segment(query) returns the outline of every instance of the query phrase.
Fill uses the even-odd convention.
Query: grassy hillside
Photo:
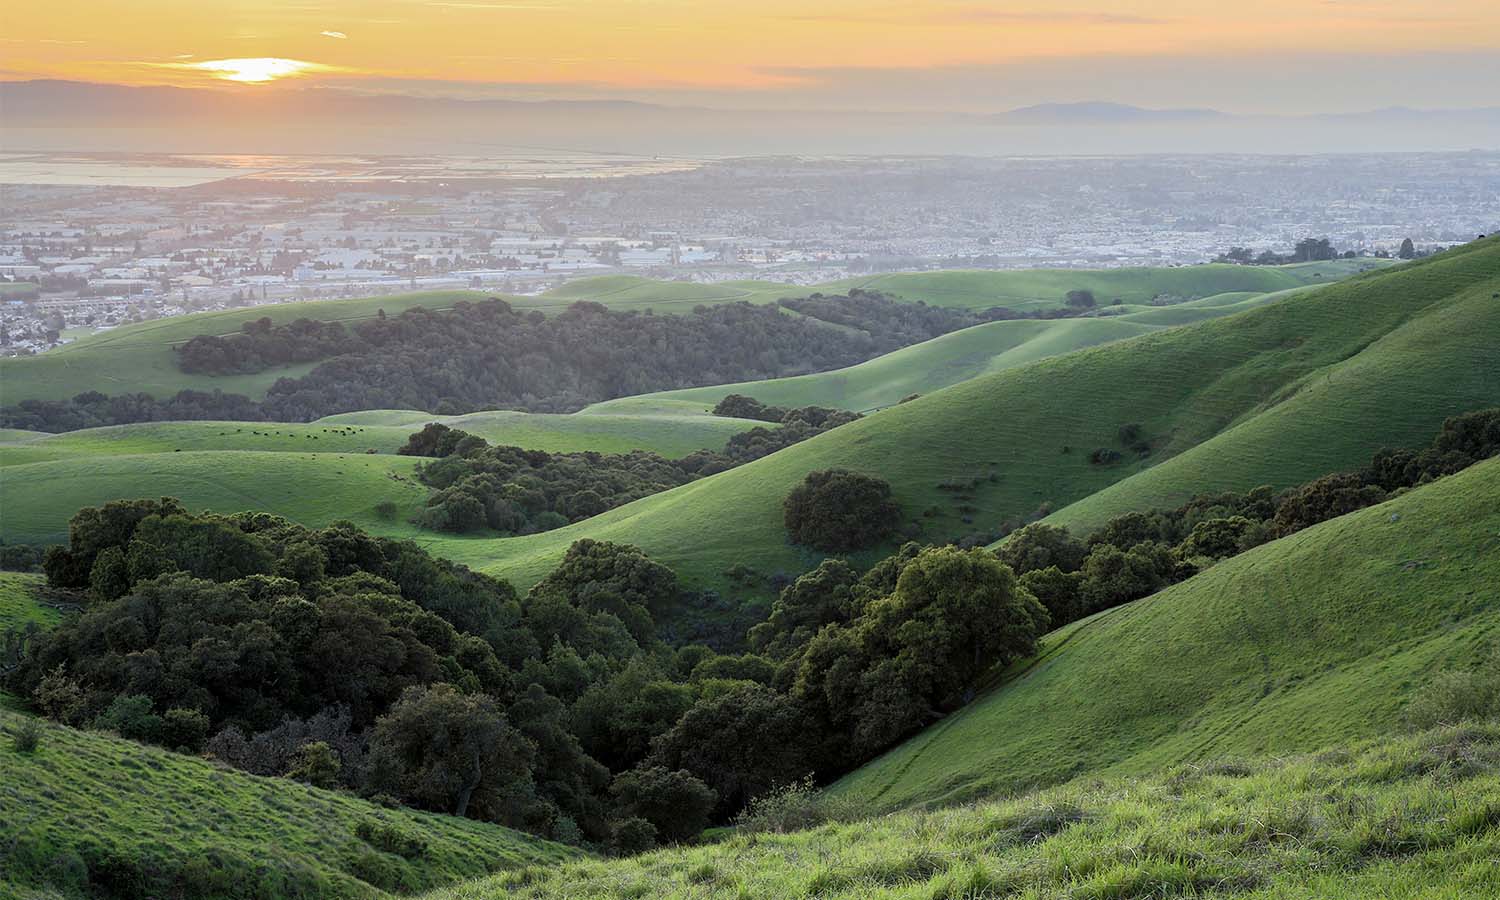
[[[1406,700],[1436,671],[1468,665],[1500,639],[1500,461],[1496,458],[1382,504],[1319,525],[1242,554],[1151,597],[1105,612],[1047,637],[1040,658],[1016,666],[1005,684],[834,785],[833,792],[885,809],[946,802],[1108,771],[1131,772],[1225,756],[1303,751],[1377,735],[1396,726]]]
[[[51,435],[25,432],[10,440],[0,433],[0,467],[71,458],[197,451],[249,450],[281,452],[394,453],[424,423],[438,421],[479,435],[492,442],[551,452],[595,451],[614,454],[642,448],[675,458],[703,448],[721,448],[734,434],[762,423],[703,415],[577,416],[512,412],[486,412],[457,416],[439,416],[418,412],[386,410],[326,418],[310,424],[239,422],[182,422],[144,423],[96,428]]]
[[[412,477],[417,458],[384,455],[233,450],[110,456],[83,455],[6,467],[0,480],[0,508],[4,509],[3,538],[12,543],[48,543],[66,540],[68,519],[80,508],[117,498],[175,496],[190,508],[221,511],[262,510],[317,527],[344,518],[379,534],[406,535],[416,531],[404,522],[424,501],[428,491]],[[389,522],[376,516],[374,505],[387,500],[397,503],[398,515]]]
[[[1288,297],[1307,288],[1294,288],[1267,294],[1231,293],[1164,307],[1137,307],[1135,311],[1120,316],[1054,320],[1014,320],[990,323],[958,331],[843,369],[809,375],[653,393],[603,402],[585,408],[584,413],[643,413],[660,409],[663,402],[690,402],[695,410],[706,411],[728,394],[747,394],[772,405],[790,406],[823,405],[863,412],[890,406],[915,393],[928,393],[972,378],[1087,347],[1238,312]]]
[[[704,847],[668,850],[624,860],[583,862],[487,879],[438,892],[433,900],[490,900],[501,897],[560,898],[821,898],[825,900],[1004,898],[1090,900],[1175,897],[1296,898],[1339,900],[1495,897],[1500,889],[1500,726],[1469,724],[1307,757],[1234,761],[1160,772],[1145,779],[1092,780],[1008,800],[935,812],[912,812],[787,834],[743,835]]]
[[[44,628],[50,628],[62,620],[63,613],[54,606],[41,602],[34,590],[45,582],[39,574],[11,572],[0,572],[0,632],[16,626],[25,626],[33,623]]]
[[[89,390],[110,394],[146,392],[162,398],[184,389],[217,390],[260,398],[278,378],[299,376],[312,368],[311,364],[285,367],[251,375],[213,376],[184,374],[177,369],[171,347],[201,334],[237,333],[244,322],[267,316],[279,324],[301,318],[351,322],[375,316],[381,308],[391,316],[416,306],[444,309],[461,300],[482,299],[484,295],[465,291],[434,291],[355,299],[288,303],[187,315],[122,326],[106,332],[91,335],[37,356],[0,359],[0,401],[7,405],[26,399],[61,400]]]
[[[1358,270],[1353,260],[1273,268],[1214,266],[1155,269],[983,271],[894,274],[807,287],[752,281],[701,284],[661,281],[622,275],[577,279],[539,297],[506,297],[517,308],[557,312],[578,300],[592,300],[620,309],[690,310],[694,305],[741,301],[772,304],[780,297],[805,295],[813,291],[836,292],[860,285],[891,291],[904,298],[942,305],[983,307],[1007,305],[1023,308],[1060,306],[1068,289],[1096,285],[1098,294],[1140,303],[1159,293],[1197,297],[1234,290],[1271,291],[1333,278]],[[225,376],[185,375],[177,370],[170,347],[197,335],[236,333],[244,321],[266,316],[279,323],[301,318],[351,322],[374,316],[382,308],[391,316],[416,305],[442,309],[460,300],[483,300],[485,293],[455,290],[412,293],[359,299],[301,302],[196,314],[130,325],[87,337],[35,357],[0,359],[0,402],[11,404],[27,399],[66,399],[89,389],[111,394],[142,391],[161,397],[188,388],[241,393],[259,400],[278,378],[303,375],[313,364],[284,367],[251,375]]]
[[[1020,310],[1062,306],[1068,290],[1091,290],[1100,304],[1107,304],[1118,298],[1128,304],[1144,303],[1161,294],[1194,299],[1230,292],[1269,292],[1335,280],[1385,265],[1383,260],[1341,260],[1274,267],[1207,265],[1176,267],[1126,267],[1093,270],[1077,269],[985,270],[890,274],[853,278],[820,286],[824,293],[858,288],[881,291],[907,300],[923,300],[930,305],[976,308],[1006,306]]]
[[[697,583],[744,595],[722,572],[739,563],[764,573],[805,571],[820,557],[785,543],[780,501],[808,472],[835,466],[885,477],[924,540],[940,540],[993,527],[1008,518],[1065,506],[1159,465],[1218,435],[1255,435],[1234,452],[1203,457],[1217,484],[1290,484],[1362,464],[1380,446],[1425,446],[1446,416],[1492,405],[1500,398],[1500,239],[1489,239],[1429,260],[1363,276],[1226,317],[1095,347],[981,376],[877,413],[750,465],[631,504],[553,533],[498,541],[460,541],[432,547],[525,584],[545,573],[574,539],[590,537],[638,544]],[[1138,422],[1154,448],[1151,456],[1104,466],[1089,463],[1091,449],[1120,447],[1118,429]],[[1185,476],[1165,486],[1183,496],[1213,485]],[[1300,405],[1295,418],[1281,408],[1295,396]]]
[[[387,809],[342,793],[314,789],[289,780],[258,777],[114,737],[46,724],[36,753],[14,751],[10,738],[26,717],[0,709],[0,773],[0,896],[28,896],[31,890],[46,890],[45,896],[379,897],[433,888],[457,880],[530,865],[557,863],[578,856],[570,849],[496,826],[401,808]],[[362,823],[386,825],[427,841],[426,851],[410,859],[379,850],[355,833]]]

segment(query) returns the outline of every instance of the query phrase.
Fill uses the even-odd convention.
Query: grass
[[[89,390],[113,394],[145,392],[161,398],[185,389],[219,390],[261,398],[280,377],[295,377],[311,370],[312,364],[283,367],[251,375],[210,376],[186,374],[178,370],[171,347],[201,334],[237,333],[244,322],[267,316],[280,324],[300,318],[351,322],[374,317],[381,308],[391,316],[413,307],[447,308],[461,300],[480,300],[485,295],[464,291],[433,291],[355,299],[286,303],[186,315],[128,325],[91,335],[37,356],[0,359],[0,404],[11,405],[25,399],[61,400]]]
[[[1064,519],[1084,526],[1126,509],[1147,508],[1217,486],[1289,485],[1363,464],[1381,446],[1426,446],[1446,416],[1494,405],[1500,394],[1500,301],[1500,239],[1493,238],[1428,260],[1363,276],[1196,325],[1155,332],[982,375],[885,410],[746,466],[615,509],[588,521],[541,535],[498,540],[452,540],[432,544],[434,550],[528,585],[554,566],[570,542],[585,537],[634,543],[673,567],[691,583],[720,590],[727,598],[753,603],[765,590],[735,585],[723,570],[740,563],[765,574],[806,571],[821,558],[787,543],[781,521],[781,498],[809,472],[836,466],[886,478],[921,540],[938,541],[993,528],[1003,521],[1085,501],[1093,512]],[[1118,446],[1118,429],[1139,422],[1154,452],[1103,467],[1087,461],[1093,448]],[[1157,485],[1121,500],[1103,491],[1117,483]],[[858,557],[868,562],[885,549]]]
[[[41,575],[32,573],[0,572],[0,634],[14,627],[24,627],[32,623],[44,629],[53,627],[63,619],[63,612],[55,606],[44,603],[37,597],[36,590],[44,583]]]
[[[663,404],[681,402],[702,413],[731,393],[748,394],[768,404],[792,407],[818,405],[867,412],[890,406],[913,394],[928,393],[976,377],[1088,347],[1234,313],[1281,299],[1306,289],[1294,288],[1269,294],[1241,293],[1217,296],[1166,307],[1144,307],[1124,315],[1096,318],[1000,321],[964,329],[844,369],[792,377],[645,394],[594,404],[585,413],[642,413],[663,408]]]
[[[1500,461],[1496,458],[1382,504],[1318,525],[1230,559],[1149,598],[1105,612],[1047,637],[1039,658],[1014,666],[997,689],[836,783],[833,793],[880,809],[944,803],[1108,772],[1132,774],[1220,757],[1306,751],[1378,735],[1398,726],[1406,703],[1434,672],[1468,666],[1500,641]]]
[[[400,808],[386,809],[343,793],[319,790],[284,779],[258,777],[107,735],[46,724],[35,753],[17,753],[9,738],[28,717],[0,709],[0,885],[0,896],[225,897],[381,897],[430,889],[462,879],[531,865],[554,864],[579,856],[570,849],[497,826]],[[426,851],[411,860],[373,848],[354,833],[359,824],[379,822],[426,840]]]
[[[49,543],[66,541],[68,519],[80,508],[119,498],[175,496],[190,508],[220,511],[261,510],[317,527],[345,518],[379,535],[410,536],[417,530],[404,522],[424,503],[428,490],[412,477],[417,458],[385,455],[234,450],[111,456],[78,455],[57,460],[10,466],[0,470],[0,508],[4,508],[4,539],[16,543]],[[399,515],[391,522],[377,516],[374,506],[386,500],[396,503]]]
[[[52,435],[23,431],[10,439],[0,433],[0,467],[74,458],[200,451],[249,450],[283,452],[393,453],[425,423],[436,421],[477,434],[492,442],[551,452],[595,451],[610,454],[645,449],[673,458],[704,448],[721,448],[732,435],[760,424],[746,420],[698,415],[616,415],[583,417],[502,411],[453,416],[394,410],[384,410],[326,418],[309,424],[242,422],[156,422],[94,428]]]
[[[1141,778],[1087,779],[1039,793],[938,811],[914,811],[787,834],[744,834],[707,846],[665,850],[623,860],[573,862],[547,870],[526,870],[459,885],[436,893],[432,900],[488,900],[498,897],[711,900],[717,898],[984,900],[990,898],[1091,900],[1184,897],[1427,900],[1500,896],[1500,724],[1468,724],[1306,756],[1238,760],[1166,770]]]
[[[514,307],[554,313],[579,300],[590,300],[623,310],[690,311],[694,305],[742,301],[767,304],[788,296],[803,296],[815,290],[837,292],[860,286],[889,290],[908,300],[955,306],[1038,308],[1060,306],[1068,289],[1097,285],[1099,296],[1120,296],[1142,303],[1159,293],[1200,298],[1230,290],[1272,291],[1314,282],[1313,271],[1330,280],[1359,268],[1340,262],[1284,267],[1210,266],[1097,270],[1034,270],[892,274],[806,287],[758,281],[740,281],[711,284],[660,281],[624,275],[577,279],[538,297],[505,297]],[[161,398],[187,388],[241,393],[259,400],[280,377],[297,377],[313,368],[313,364],[289,366],[250,375],[224,376],[187,375],[178,370],[170,347],[200,334],[236,333],[244,322],[265,316],[279,323],[302,318],[351,322],[375,316],[380,308],[392,316],[416,305],[444,309],[459,301],[484,299],[489,294],[451,289],[356,299],[297,302],[188,315],[130,325],[86,337],[41,355],[0,360],[0,404],[10,405],[25,399],[61,400],[89,390],[112,394],[145,391]]]

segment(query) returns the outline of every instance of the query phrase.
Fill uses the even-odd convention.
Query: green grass
[[[466,291],[434,291],[356,299],[298,302],[186,315],[118,327],[106,332],[98,333],[36,356],[0,359],[0,404],[11,405],[25,399],[62,400],[86,391],[116,394],[144,391],[162,399],[184,389],[221,390],[261,399],[278,378],[299,376],[312,369],[312,364],[290,366],[250,375],[213,376],[185,374],[178,370],[171,347],[201,334],[237,333],[244,322],[267,316],[280,324],[300,318],[350,322],[374,317],[381,308],[391,316],[413,307],[447,308],[461,300],[480,300],[484,295]]]
[[[1151,597],[1094,616],[1044,639],[1040,658],[1016,665],[997,689],[838,782],[833,793],[882,809],[944,803],[1107,772],[1135,773],[1220,757],[1304,751],[1378,735],[1397,726],[1405,703],[1436,671],[1467,666],[1500,642],[1500,459],[1494,459],[1379,505],[1318,525],[1235,557]]]
[[[841,466],[884,477],[925,541],[942,540],[997,526],[1003,520],[1074,503],[1154,467],[1165,468],[1179,455],[1202,466],[1162,482],[1160,492],[1107,506],[1082,523],[1218,486],[1293,485],[1325,473],[1363,465],[1380,446],[1426,446],[1446,416],[1493,405],[1500,399],[1500,301],[1500,239],[1490,239],[1429,260],[1356,278],[1197,325],[1163,330],[982,375],[883,411],[751,464],[611,511],[593,519],[541,535],[490,541],[434,541],[433,549],[527,585],[553,567],[570,542],[585,537],[634,543],[681,572],[689,582],[747,600],[760,595],[723,577],[724,569],[740,563],[764,573],[806,571],[821,558],[786,543],[779,506],[786,493],[810,471]],[[1156,447],[1152,456],[1106,467],[1089,464],[1091,449],[1118,446],[1118,428],[1138,422]],[[1221,434],[1222,453],[1186,456],[1186,452]],[[941,489],[956,480],[971,485],[965,492]]]
[[[35,592],[44,582],[39,574],[12,572],[0,572],[0,633],[14,627],[24,627],[32,623],[43,628],[51,628],[63,619],[63,613],[57,607],[43,603]]]
[[[748,394],[765,403],[790,407],[821,405],[866,412],[890,406],[913,394],[928,393],[966,380],[1079,349],[1231,314],[1282,299],[1307,288],[1293,288],[1269,294],[1243,293],[1227,294],[1165,307],[1139,307],[1135,312],[1109,317],[1050,320],[1016,320],[996,322],[964,329],[843,369],[809,375],[653,393],[601,402],[584,409],[585,413],[642,413],[661,409],[663,402],[682,402],[703,413],[729,394]]]
[[[1200,298],[1230,290],[1273,291],[1315,282],[1313,272],[1328,280],[1359,269],[1344,261],[1275,268],[1220,266],[1091,270],[1034,270],[892,274],[806,287],[751,280],[708,284],[662,281],[622,275],[577,279],[538,297],[505,297],[515,308],[559,312],[577,300],[593,300],[621,310],[690,311],[693,305],[745,301],[762,304],[815,291],[836,292],[862,286],[891,291],[906,299],[950,306],[1041,308],[1061,305],[1068,289],[1094,286],[1101,298],[1118,296],[1142,303],[1159,293]],[[446,308],[461,300],[482,300],[488,293],[454,290],[411,293],[358,299],[298,302],[188,315],[125,326],[79,340],[37,356],[0,360],[0,404],[10,405],[25,399],[61,400],[91,389],[108,394],[146,392],[162,398],[185,388],[241,393],[259,400],[280,377],[296,377],[310,370],[314,364],[288,366],[250,375],[222,376],[187,375],[178,370],[170,347],[200,334],[236,333],[244,322],[265,316],[279,323],[301,318],[351,322],[372,317],[382,308],[391,316],[412,307]]]
[[[48,543],[66,541],[68,519],[80,508],[120,498],[175,496],[190,508],[222,511],[261,510],[317,527],[345,518],[377,534],[412,536],[417,530],[404,522],[424,503],[428,490],[412,477],[417,458],[385,455],[232,450],[111,456],[85,455],[6,467],[0,480],[0,508],[4,508],[4,539],[16,543]],[[374,505],[388,500],[397,504],[398,514],[392,522],[377,517]]]
[[[343,793],[318,790],[285,779],[256,777],[197,759],[109,736],[47,723],[38,750],[28,755],[13,750],[9,737],[27,717],[0,709],[0,855],[0,896],[46,890],[46,896],[384,897],[391,891],[410,893],[494,872],[578,858],[571,849],[497,826],[400,808],[385,809]],[[426,840],[427,851],[411,860],[373,849],[354,833],[362,822],[380,822]],[[126,887],[136,873],[153,872],[175,885],[168,891]]]
[[[492,442],[551,452],[621,453],[641,449],[676,458],[703,448],[719,449],[735,434],[761,423],[701,415],[578,416],[513,412],[485,412],[459,416],[435,416],[428,413],[386,410],[330,417],[313,423],[201,422],[142,423],[96,428],[50,435],[23,431],[10,441],[0,433],[0,467],[55,460],[173,452],[248,450],[278,452],[394,453],[424,423],[436,421],[477,434]]]
[[[584,861],[484,879],[438,892],[432,900],[670,898],[700,900],[719,898],[975,900],[1142,900],[1180,896],[1280,900],[1440,900],[1500,895],[1500,725],[1470,724],[1310,755],[1177,768],[1137,779],[1089,779],[1039,793],[934,812],[909,812],[788,834],[738,835],[708,846],[667,850],[617,861]]]

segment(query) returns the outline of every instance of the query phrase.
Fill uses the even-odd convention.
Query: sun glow
[[[246,83],[265,83],[284,78],[297,76],[315,72],[329,71],[331,67],[300,60],[275,57],[256,57],[207,60],[198,62],[178,64],[174,67],[202,71],[217,79]]]

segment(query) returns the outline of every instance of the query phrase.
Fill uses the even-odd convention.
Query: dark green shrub
[[[882,479],[845,470],[826,470],[809,473],[801,485],[793,489],[784,502],[784,522],[792,542],[826,552],[843,552],[863,549],[873,545],[891,534],[900,518],[900,509],[892,498],[890,485]]]
[[[36,752],[40,747],[43,729],[40,721],[33,718],[25,718],[16,728],[11,737],[13,750],[20,753],[31,754]]]
[[[379,850],[409,859],[420,858],[426,854],[428,845],[426,840],[387,823],[371,820],[363,820],[356,825],[355,833],[362,840]]]
[[[632,817],[617,822],[613,829],[610,842],[611,852],[619,856],[627,856],[648,851],[656,846],[656,828],[651,822],[639,817]]]

